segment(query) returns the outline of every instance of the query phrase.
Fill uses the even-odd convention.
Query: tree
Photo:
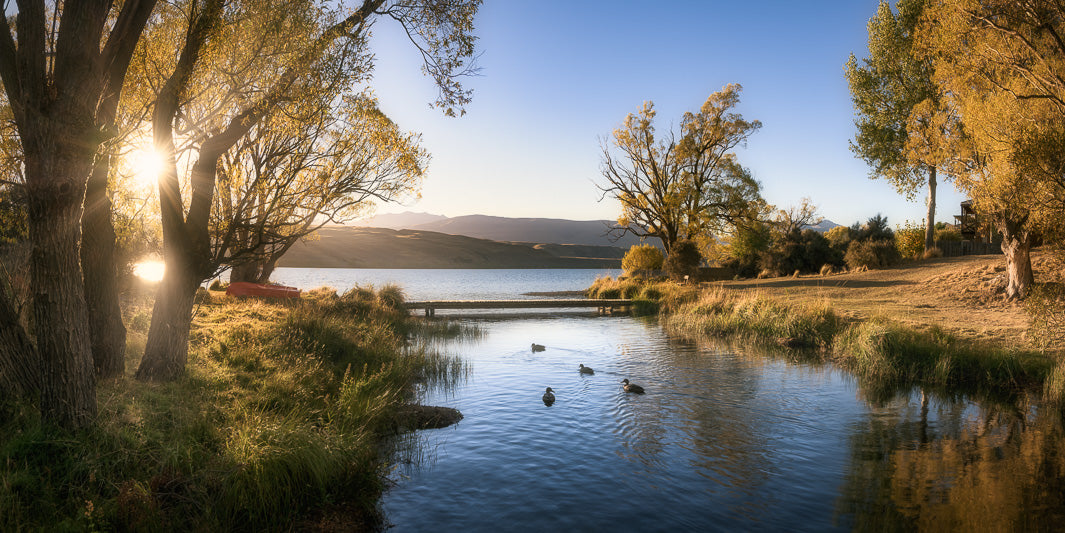
[[[935,201],[938,168],[945,166],[948,158],[947,137],[956,122],[945,105],[934,82],[932,62],[915,49],[917,27],[929,0],[898,0],[896,15],[887,1],[881,0],[876,16],[869,20],[869,57],[860,63],[852,53],[844,68],[856,112],[857,135],[851,143],[851,150],[870,165],[872,178],[884,178],[893,184],[899,192],[912,199],[923,184],[928,186],[925,249],[930,250],[934,245]]]
[[[231,282],[244,281],[264,283],[269,279],[278,259],[298,241],[326,223],[341,223],[363,213],[372,206],[372,200],[390,201],[416,190],[428,159],[426,152],[418,146],[418,135],[400,133],[397,126],[378,109],[375,98],[367,94],[336,95],[334,91],[323,91],[322,98],[308,99],[305,112],[285,104],[250,132],[221,160],[215,209],[212,215],[212,255],[218,263],[231,264]],[[334,109],[338,97],[343,102],[339,109]]]
[[[652,102],[648,102],[635,114],[628,115],[622,126],[614,130],[612,147],[604,142],[601,172],[606,182],[598,186],[602,192],[619,200],[623,208],[615,231],[660,239],[668,257],[675,243],[684,240],[695,240],[701,235],[725,233],[742,221],[756,219],[764,203],[759,194],[759,185],[739,163],[733,150],[742,145],[762,125],[757,121],[748,121],[732,111],[739,101],[740,84],[730,84],[708,98],[697,113],[688,112],[682,117],[680,138],[672,130],[658,140],[654,125],[655,111]]]
[[[969,192],[978,211],[991,216],[1003,238],[1002,247],[1007,263],[1007,298],[1025,298],[1034,279],[1029,252],[1038,233],[1053,236],[1065,220],[1065,179],[1059,171],[1065,167],[1065,134],[1061,125],[1065,109],[1065,49],[1062,38],[1065,33],[1065,7],[1057,3],[1029,0],[936,0],[919,37],[926,54],[935,61],[936,76],[965,127],[956,132],[958,151],[954,165],[960,186]]]
[[[71,429],[88,425],[96,412],[92,354],[80,258],[81,222],[87,184],[100,144],[105,140],[110,124],[100,110],[101,104],[121,87],[134,49],[156,1],[152,0],[129,0],[114,8],[112,2],[90,1],[64,3],[62,9],[46,7],[45,1],[19,1],[13,14],[9,6],[0,37],[0,76],[14,119],[24,160],[25,190],[29,236],[34,245],[31,256],[33,335],[6,319],[0,321],[4,339],[35,339],[30,347],[23,342],[0,349],[1,367],[20,368],[19,375],[38,374],[41,412],[47,420]],[[7,316],[12,304],[5,296],[2,315]]]
[[[182,51],[171,73],[160,90],[153,111],[153,133],[156,149],[166,162],[159,181],[166,273],[158,291],[145,351],[137,375],[139,379],[170,380],[184,374],[194,291],[199,283],[214,276],[216,268],[211,255],[210,216],[215,197],[221,158],[285,100],[301,98],[303,90],[314,88],[313,65],[329,57],[334,47],[349,49],[356,58],[367,53],[365,47],[369,26],[378,17],[386,17],[399,22],[423,55],[425,70],[435,81],[440,93],[437,103],[449,115],[469,101],[469,92],[463,90],[458,78],[469,70],[467,64],[473,53],[472,21],[480,0],[432,0],[390,5],[382,0],[364,0],[358,8],[333,23],[317,6],[290,2],[279,12],[277,4],[260,5],[250,0],[222,11],[219,0],[207,0],[194,12]],[[189,174],[190,199],[184,200],[178,174],[174,133],[190,125],[182,101],[196,81],[193,75],[205,53],[212,53],[216,28],[220,28],[223,17],[247,18],[255,28],[274,32],[255,41],[273,47],[276,53],[253,56],[246,64],[245,75],[271,71],[255,64],[273,61],[282,66],[266,77],[257,77],[250,90],[227,91],[227,96],[206,119],[209,128],[201,128]],[[262,26],[255,23],[270,6],[281,19]]]

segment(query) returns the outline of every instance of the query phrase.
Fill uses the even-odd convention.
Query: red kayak
[[[226,291],[227,295],[246,297],[247,296],[274,298],[299,298],[301,291],[296,288],[287,286],[270,284],[260,284],[248,282],[234,282],[229,285]]]

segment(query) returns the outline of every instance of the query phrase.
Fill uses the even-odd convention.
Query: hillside
[[[610,246],[615,246],[627,249],[632,245],[639,243],[639,238],[627,234],[615,243],[607,232],[614,222],[606,220],[578,221],[562,219],[532,218],[512,218],[481,215],[471,215],[445,219],[416,225],[412,229],[432,231],[499,241],[509,241]]]
[[[429,231],[331,226],[320,229],[318,240],[298,243],[278,261],[281,267],[355,268],[620,268],[620,258],[588,258],[589,254],[616,254],[616,252],[592,246],[567,246],[501,242]]]

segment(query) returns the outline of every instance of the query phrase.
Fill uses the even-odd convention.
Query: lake
[[[868,390],[852,376],[828,364],[795,363],[780,354],[672,336],[653,319],[556,312],[502,319],[482,316],[460,318],[482,328],[485,336],[442,344],[442,350],[463,356],[472,369],[467,380],[449,389],[424,391],[423,403],[457,407],[466,417],[453,427],[418,432],[414,462],[396,465],[390,475],[394,484],[380,504],[394,531],[422,531],[442,528],[466,531],[595,531],[599,530],[702,531],[948,530],[987,531],[1057,529],[1065,520],[1065,442],[1060,413],[1035,404],[1001,405],[960,396],[941,396],[914,388],[889,395]],[[602,273],[583,271],[392,271],[386,275],[357,270],[341,273],[278,273],[277,281],[308,288],[320,277],[339,289],[358,283],[410,282],[409,298],[515,298],[528,291],[578,290]],[[624,394],[619,381],[626,378],[647,388],[644,395]],[[554,388],[556,403],[547,407],[540,399],[546,386]],[[578,374],[578,363],[595,368],[595,375]],[[546,346],[545,351],[531,352],[533,342]]]

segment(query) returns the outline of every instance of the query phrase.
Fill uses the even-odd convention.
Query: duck
[[[643,387],[639,385],[630,383],[628,379],[622,380],[623,385],[623,389],[625,392],[641,394],[645,392]]]
[[[554,403],[555,399],[552,388],[547,386],[546,391],[542,397],[543,403],[548,406],[550,406]]]
[[[579,366],[579,373],[584,374],[594,374],[594,370],[592,368],[584,366],[585,365],[581,364]]]
[[[532,342],[531,347],[531,351],[536,352],[544,351],[547,348],[543,345],[537,344]]]

